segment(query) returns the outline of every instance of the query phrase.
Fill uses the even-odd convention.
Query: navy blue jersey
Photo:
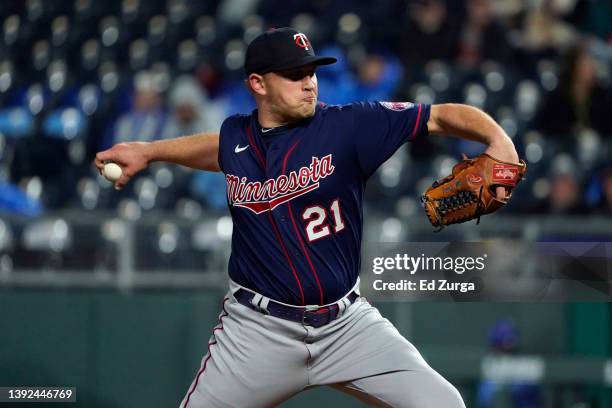
[[[327,304],[338,300],[354,286],[359,272],[363,217],[362,204],[365,184],[370,175],[404,143],[426,133],[430,106],[406,103],[368,102],[337,106],[318,106],[313,117],[291,125],[263,132],[257,120],[257,110],[250,115],[235,115],[225,120],[220,130],[219,164],[226,177],[228,203],[233,221],[232,253],[229,263],[229,276],[234,282],[280,302],[297,305]]]

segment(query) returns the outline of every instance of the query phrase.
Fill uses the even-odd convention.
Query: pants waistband
[[[230,280],[230,290],[235,299],[240,303],[248,307],[261,313],[315,327],[321,327],[342,316],[346,310],[359,296],[359,278],[352,290],[336,302],[324,305],[316,305],[298,306],[285,304],[271,299],[249,289],[241,286]]]

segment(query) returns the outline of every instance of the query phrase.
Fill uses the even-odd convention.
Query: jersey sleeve
[[[225,142],[227,138],[223,135],[227,135],[229,118],[226,118],[222,123],[219,133],[219,142],[218,157],[218,161],[221,171],[225,174],[226,172],[224,164],[224,150],[226,150]]]
[[[231,160],[230,156],[233,152],[232,142],[235,137],[241,124],[243,123],[243,115],[234,115],[225,119],[220,128],[219,135],[219,139],[218,162],[221,170],[225,175],[227,172],[227,165]]]
[[[355,140],[356,151],[362,174],[367,178],[399,148],[402,144],[427,134],[427,127],[431,106],[426,104],[414,104],[407,102],[361,102],[353,104],[353,136]]]

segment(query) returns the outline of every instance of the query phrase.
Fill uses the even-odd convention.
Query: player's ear
[[[247,80],[248,86],[251,91],[255,94],[264,95],[266,94],[265,84],[264,83],[263,76],[253,73],[251,74],[250,74]]]

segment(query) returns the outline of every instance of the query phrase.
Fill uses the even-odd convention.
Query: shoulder
[[[249,122],[251,118],[251,114],[236,114],[226,118],[223,122],[221,126],[221,131],[228,131],[233,129],[237,127],[243,127]]]
[[[317,108],[317,114],[323,116],[327,115],[331,115],[346,114],[352,112],[353,107],[353,103],[340,105],[331,105],[324,102],[319,102]]]
[[[319,102],[316,111],[315,119],[327,123],[336,123],[338,122],[347,123],[352,121],[354,117],[354,103],[339,105],[333,105],[327,104],[323,102]]]
[[[390,102],[374,100],[375,101],[358,101],[343,105],[327,105],[327,110],[330,111],[356,112],[371,111],[403,111],[408,110],[416,106],[416,105],[411,102]]]

